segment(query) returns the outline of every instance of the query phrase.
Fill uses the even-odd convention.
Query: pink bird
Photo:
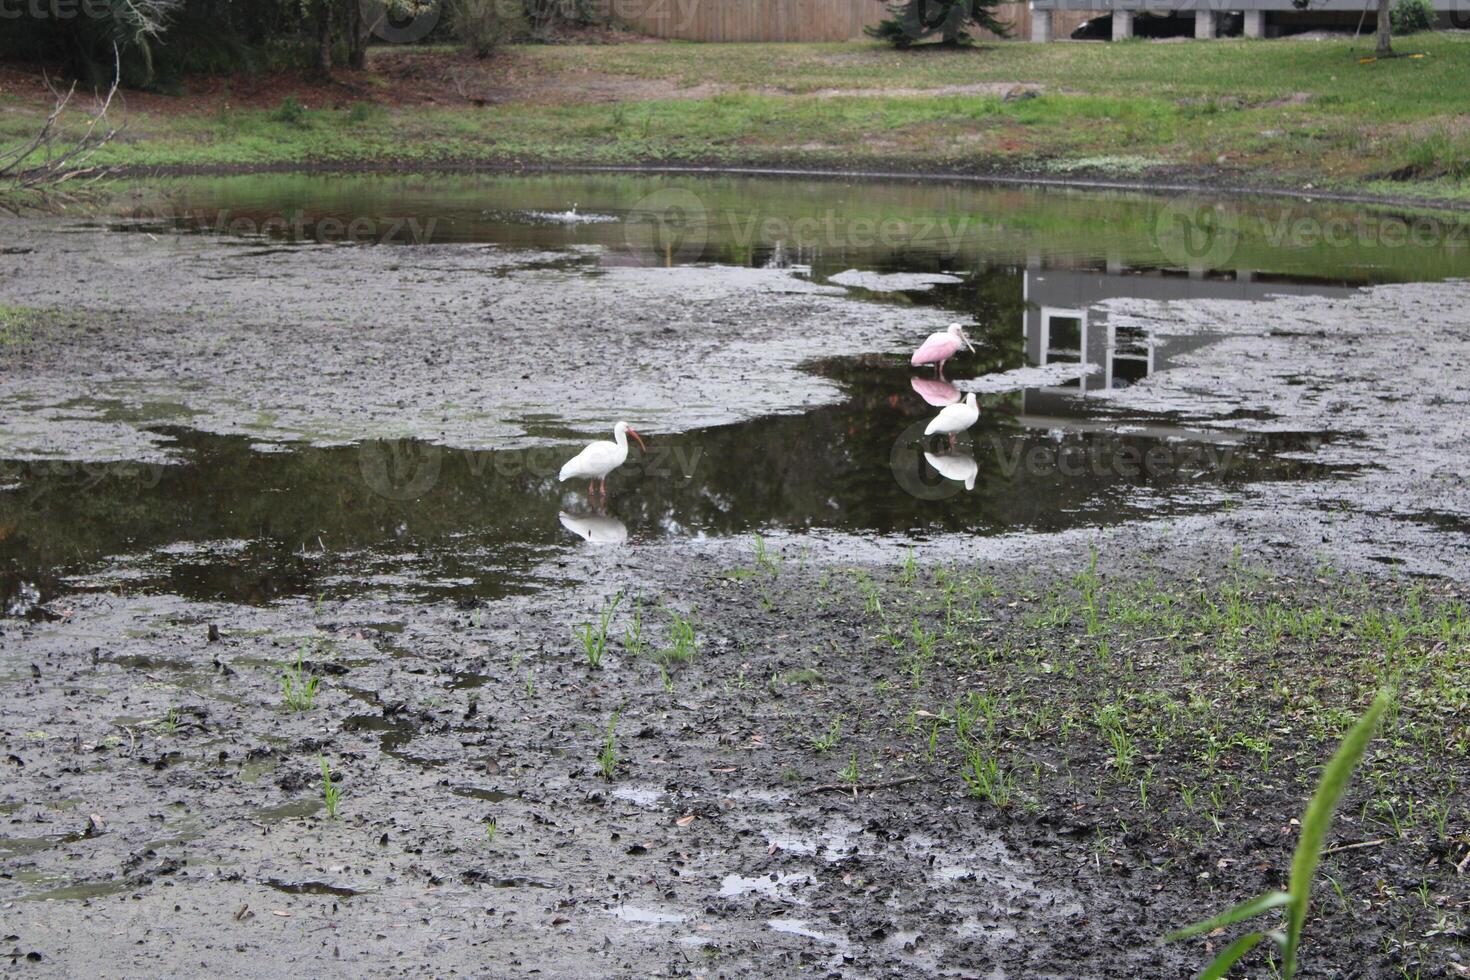
[[[921,396],[926,403],[932,406],[942,408],[960,401],[962,396],[958,389],[947,381],[943,380],[913,377],[911,381],[912,388]]]
[[[945,331],[931,334],[921,347],[912,355],[911,364],[917,366],[935,363],[938,376],[942,377],[944,363],[953,356],[965,345],[974,353],[974,348],[959,323],[953,323]]]

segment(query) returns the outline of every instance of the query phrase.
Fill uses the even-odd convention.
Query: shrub
[[[1391,29],[1395,35],[1407,35],[1431,29],[1437,16],[1430,0],[1397,0],[1390,14]]]
[[[499,46],[509,40],[518,25],[504,12],[512,8],[502,0],[449,0],[449,11],[456,36],[475,58],[486,58]]]
[[[274,121],[294,125],[301,125],[305,119],[305,108],[294,95],[287,95],[277,108],[271,112],[270,119]]]

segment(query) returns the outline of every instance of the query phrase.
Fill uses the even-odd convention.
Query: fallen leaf
[[[281,917],[291,917],[292,913],[286,910],[272,910],[272,914]]]
[[[683,827],[687,826],[693,822],[696,814],[690,813],[678,819],[676,822],[678,826]]]

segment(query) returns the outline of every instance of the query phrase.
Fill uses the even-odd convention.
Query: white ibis
[[[558,475],[558,480],[564,482],[570,479],[585,478],[589,480],[588,496],[593,494],[593,481],[599,483],[602,496],[606,495],[606,476],[625,462],[628,454],[627,436],[632,434],[646,453],[646,447],[641,437],[624,421],[620,421],[614,426],[614,441],[601,440],[592,442],[562,467]]]
[[[967,430],[978,421],[979,413],[976,394],[972,392],[967,394],[964,401],[947,406],[925,427],[925,435],[940,434],[948,435],[951,446],[954,446],[958,434]]]
[[[626,525],[618,519],[600,514],[574,514],[563,511],[559,513],[559,521],[567,529],[590,543],[597,545],[607,545],[622,544],[627,540],[628,532]]]
[[[958,352],[962,346],[967,347],[974,353],[974,347],[959,323],[953,323],[944,331],[931,334],[911,358],[911,365],[916,366],[935,364],[938,375],[942,377],[944,363]]]
[[[973,456],[962,453],[935,454],[926,451],[923,455],[927,463],[945,479],[963,483],[966,491],[973,491],[978,474],[978,465]]]

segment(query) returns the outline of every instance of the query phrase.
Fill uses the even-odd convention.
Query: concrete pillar
[[[1265,12],[1261,10],[1246,10],[1244,14],[1244,36],[1248,38],[1263,38],[1265,34]]]
[[[1127,39],[1134,36],[1134,12],[1130,10],[1115,9],[1112,14],[1112,30],[1111,39],[1115,41]]]
[[[1031,28],[1029,40],[1034,43],[1047,43],[1053,39],[1053,12],[1049,10],[1040,10],[1033,7],[1030,13],[1030,22]]]
[[[1195,37],[1202,40],[1216,38],[1218,31],[1218,15],[1213,10],[1198,10],[1195,14]]]

